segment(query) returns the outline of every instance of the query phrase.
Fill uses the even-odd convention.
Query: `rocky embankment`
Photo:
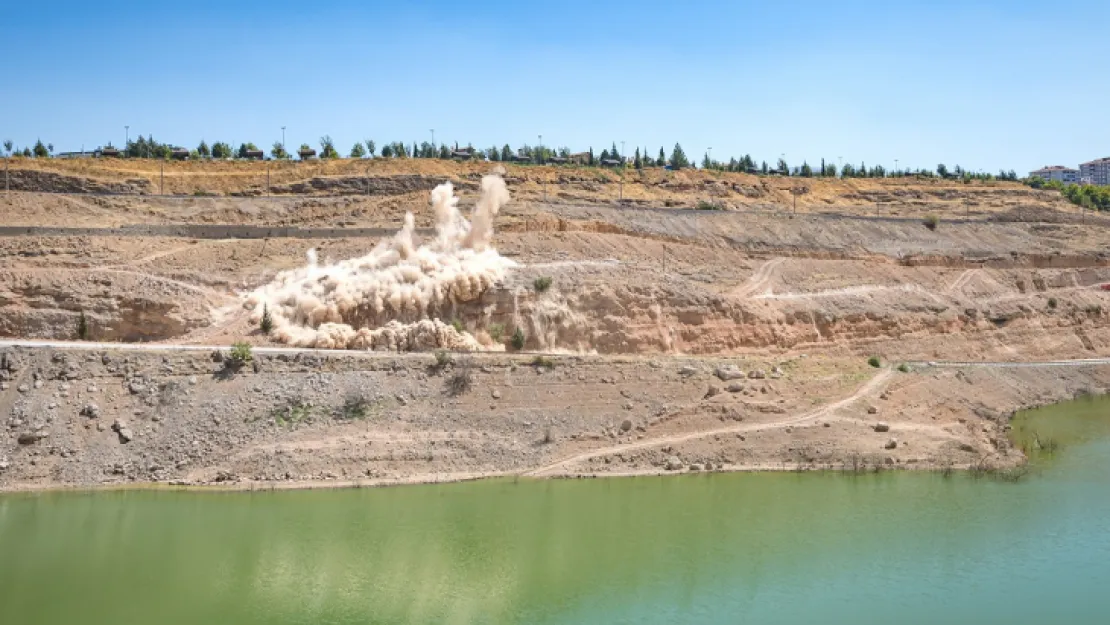
[[[594,357],[457,356],[440,365],[432,355],[384,356],[313,353],[261,355],[239,368],[229,365],[224,354],[8,349],[0,357],[0,489],[103,486],[150,482],[241,487],[448,480],[487,475],[565,475],[632,474],[695,470],[917,468],[1012,466],[1023,458],[1007,441],[1008,415],[1015,409],[1105,390],[1110,383],[1110,367],[1001,368],[896,370],[871,368],[862,360],[799,355],[777,359],[621,359]]]

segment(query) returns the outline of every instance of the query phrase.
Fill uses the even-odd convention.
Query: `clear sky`
[[[287,125],[287,145],[313,144],[329,133],[344,154],[357,139],[427,141],[433,128],[437,142],[534,144],[542,133],[545,145],[600,149],[620,140],[656,151],[677,141],[697,160],[711,146],[715,159],[750,153],[758,161],[827,159],[933,168],[939,161],[976,170],[1015,169],[1022,173],[1044,164],[1070,164],[1110,155],[1110,1],[1082,0],[1060,3],[1002,0],[723,2],[560,0],[541,2],[325,2],[268,0],[263,2],[4,1],[2,5],[5,59],[0,88],[0,137],[24,146],[40,137],[61,152],[124,141],[124,129],[193,148],[200,139],[255,143],[267,149]]]

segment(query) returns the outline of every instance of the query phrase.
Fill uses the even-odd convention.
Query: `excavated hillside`
[[[441,364],[430,354],[259,351],[253,365],[234,370],[222,362],[228,345],[245,340],[260,348],[284,348],[252,323],[242,297],[285,271],[304,266],[310,248],[323,266],[364,255],[403,226],[405,211],[413,211],[415,245],[436,240],[427,191],[444,180],[456,182],[463,214],[469,214],[489,165],[380,160],[287,164],[271,172],[270,197],[254,193],[266,163],[165,163],[166,192],[219,194],[175,197],[20,191],[0,200],[8,217],[0,230],[0,338],[84,341],[74,349],[10,348],[0,369],[0,488],[141,481],[287,483],[435,480],[494,474],[568,475],[719,468],[1014,466],[1023,456],[1006,443],[1007,416],[1015,409],[1107,389],[1110,373],[1100,360],[1110,355],[1110,222],[1077,211],[1054,194],[1011,184],[878,180],[801,180],[692,172],[629,173],[620,189],[614,172],[574,168],[510,167],[505,179],[514,198],[496,218],[493,247],[516,266],[477,297],[438,304],[433,310],[443,323],[499,350],[513,351],[509,338],[520,328],[525,354],[457,355]],[[158,190],[161,163],[134,161],[28,162],[22,180],[72,178],[67,188],[124,184]],[[1045,368],[930,368],[928,361],[1035,362],[1095,358],[1083,366]],[[158,352],[159,347],[224,346],[216,363],[209,352]],[[143,344],[143,351],[118,351],[114,343]],[[725,210],[696,210],[710,200]]]

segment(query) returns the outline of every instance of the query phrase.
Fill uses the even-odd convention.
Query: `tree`
[[[365,149],[364,145],[360,142],[356,142],[353,146],[348,157],[352,158],[356,158],[360,159],[365,157]]]
[[[320,140],[321,151],[320,158],[327,159],[339,158],[339,155],[334,146],[332,138],[328,135],[324,135]]]
[[[615,160],[620,160],[623,158],[617,149],[615,142],[613,142],[610,151],[610,157]]]
[[[676,142],[671,154],[670,165],[676,169],[680,169],[684,167],[689,167],[690,164],[684,152],[679,143]]]
[[[210,157],[212,155],[209,147],[207,143],[202,139],[198,146],[196,150],[199,156],[206,158]]]
[[[272,316],[268,308],[268,303],[264,303],[264,307],[262,317],[261,317],[259,326],[261,330],[265,335],[269,335],[273,329],[273,325],[274,325]]]
[[[508,144],[504,144],[501,150],[501,161],[508,162],[512,160],[512,152],[510,147]]]
[[[766,161],[762,161],[760,170],[762,174],[762,175],[766,175],[769,173],[769,169],[768,165]]]
[[[603,164],[611,158],[611,153],[607,150],[603,149],[602,154],[601,152],[600,158]]]
[[[660,167],[664,167],[666,164],[666,158],[664,148],[661,146],[659,150],[658,156],[656,160],[656,166]]]
[[[595,158],[593,150],[591,145],[588,151],[588,157],[587,164],[592,167],[595,163]]]
[[[368,139],[364,141],[369,157],[373,158],[375,156],[376,146],[374,140]]]
[[[635,169],[642,169],[643,165],[639,148],[637,147],[634,154],[634,165]]]
[[[495,162],[500,162],[500,150],[495,146],[491,147],[486,150],[488,160]]]
[[[449,148],[445,144],[441,144],[438,156],[441,159],[446,160],[451,158],[451,152]]]
[[[8,155],[10,156],[12,152],[13,148],[13,142],[9,139],[4,141],[3,146]]]
[[[806,161],[804,161],[799,174],[803,177],[813,177],[813,171]]]
[[[54,151],[54,147],[52,143],[48,143],[46,147],[47,147],[48,152],[52,155]]]
[[[40,140],[36,140],[36,142],[33,148],[33,153],[36,158],[44,158],[49,156],[49,153],[45,145]]]
[[[212,158],[223,159],[230,158],[232,155],[232,149],[227,143],[221,142],[216,142],[212,144],[211,151]]]
[[[32,153],[30,149],[25,147],[22,151],[22,156],[26,158],[30,158],[32,155]]]
[[[393,156],[392,147],[390,144],[386,144],[386,145],[382,147],[381,156],[385,158],[390,158]]]
[[[783,158],[779,158],[777,166],[777,169],[781,175],[785,176],[789,176],[790,174],[789,168],[787,162]]]
[[[936,171],[938,175],[942,178],[947,178],[949,174],[948,170],[945,164],[942,163],[937,165]]]
[[[289,155],[280,141],[275,141],[272,146],[270,153],[272,158],[280,160],[289,158]]]
[[[238,158],[243,159],[248,158],[248,152],[255,151],[259,150],[256,145],[250,142],[241,144],[237,154]]]

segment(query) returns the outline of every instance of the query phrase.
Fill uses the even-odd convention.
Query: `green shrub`
[[[721,204],[704,200],[701,200],[697,203],[696,208],[697,210],[701,210],[720,211],[725,210],[724,206]]]
[[[373,403],[360,393],[355,392],[347,396],[347,397],[342,407],[335,414],[336,418],[344,420],[361,420],[368,416]]]
[[[526,337],[522,328],[517,327],[514,332],[510,340],[510,343],[513,349],[519,351],[523,349],[526,341]]]
[[[1056,298],[1049,298],[1048,303],[1047,301],[1048,308],[1054,310],[1058,307],[1058,303]]]
[[[898,371],[902,373],[909,373],[910,369],[908,365],[905,363],[901,363],[898,367]]]
[[[491,339],[500,343],[504,335],[505,326],[501,323],[491,323],[488,328],[488,333]]]
[[[236,370],[240,368],[247,363],[253,360],[252,346],[248,343],[243,341],[233,344],[228,357],[224,363],[230,368]]]
[[[550,287],[552,283],[552,277],[543,276],[535,279],[533,283],[534,288],[536,292],[541,293],[547,291]]]
[[[939,224],[939,218],[935,215],[929,215],[924,219],[923,223],[925,227],[932,231],[935,231]]]
[[[881,366],[881,362],[878,356],[873,356],[868,359],[868,363],[871,367],[878,368]]]
[[[534,367],[547,369],[550,370],[555,368],[555,362],[551,359],[541,355],[536,355],[531,363]]]
[[[455,330],[457,332],[461,334],[465,331],[465,327],[460,319],[456,317],[449,323]]]
[[[269,335],[273,329],[273,321],[272,316],[268,308],[268,304],[264,304],[263,314],[262,315],[259,326],[264,334]]]
[[[442,371],[455,362],[451,353],[445,350],[437,350],[435,353],[435,363],[432,368],[437,372]]]

